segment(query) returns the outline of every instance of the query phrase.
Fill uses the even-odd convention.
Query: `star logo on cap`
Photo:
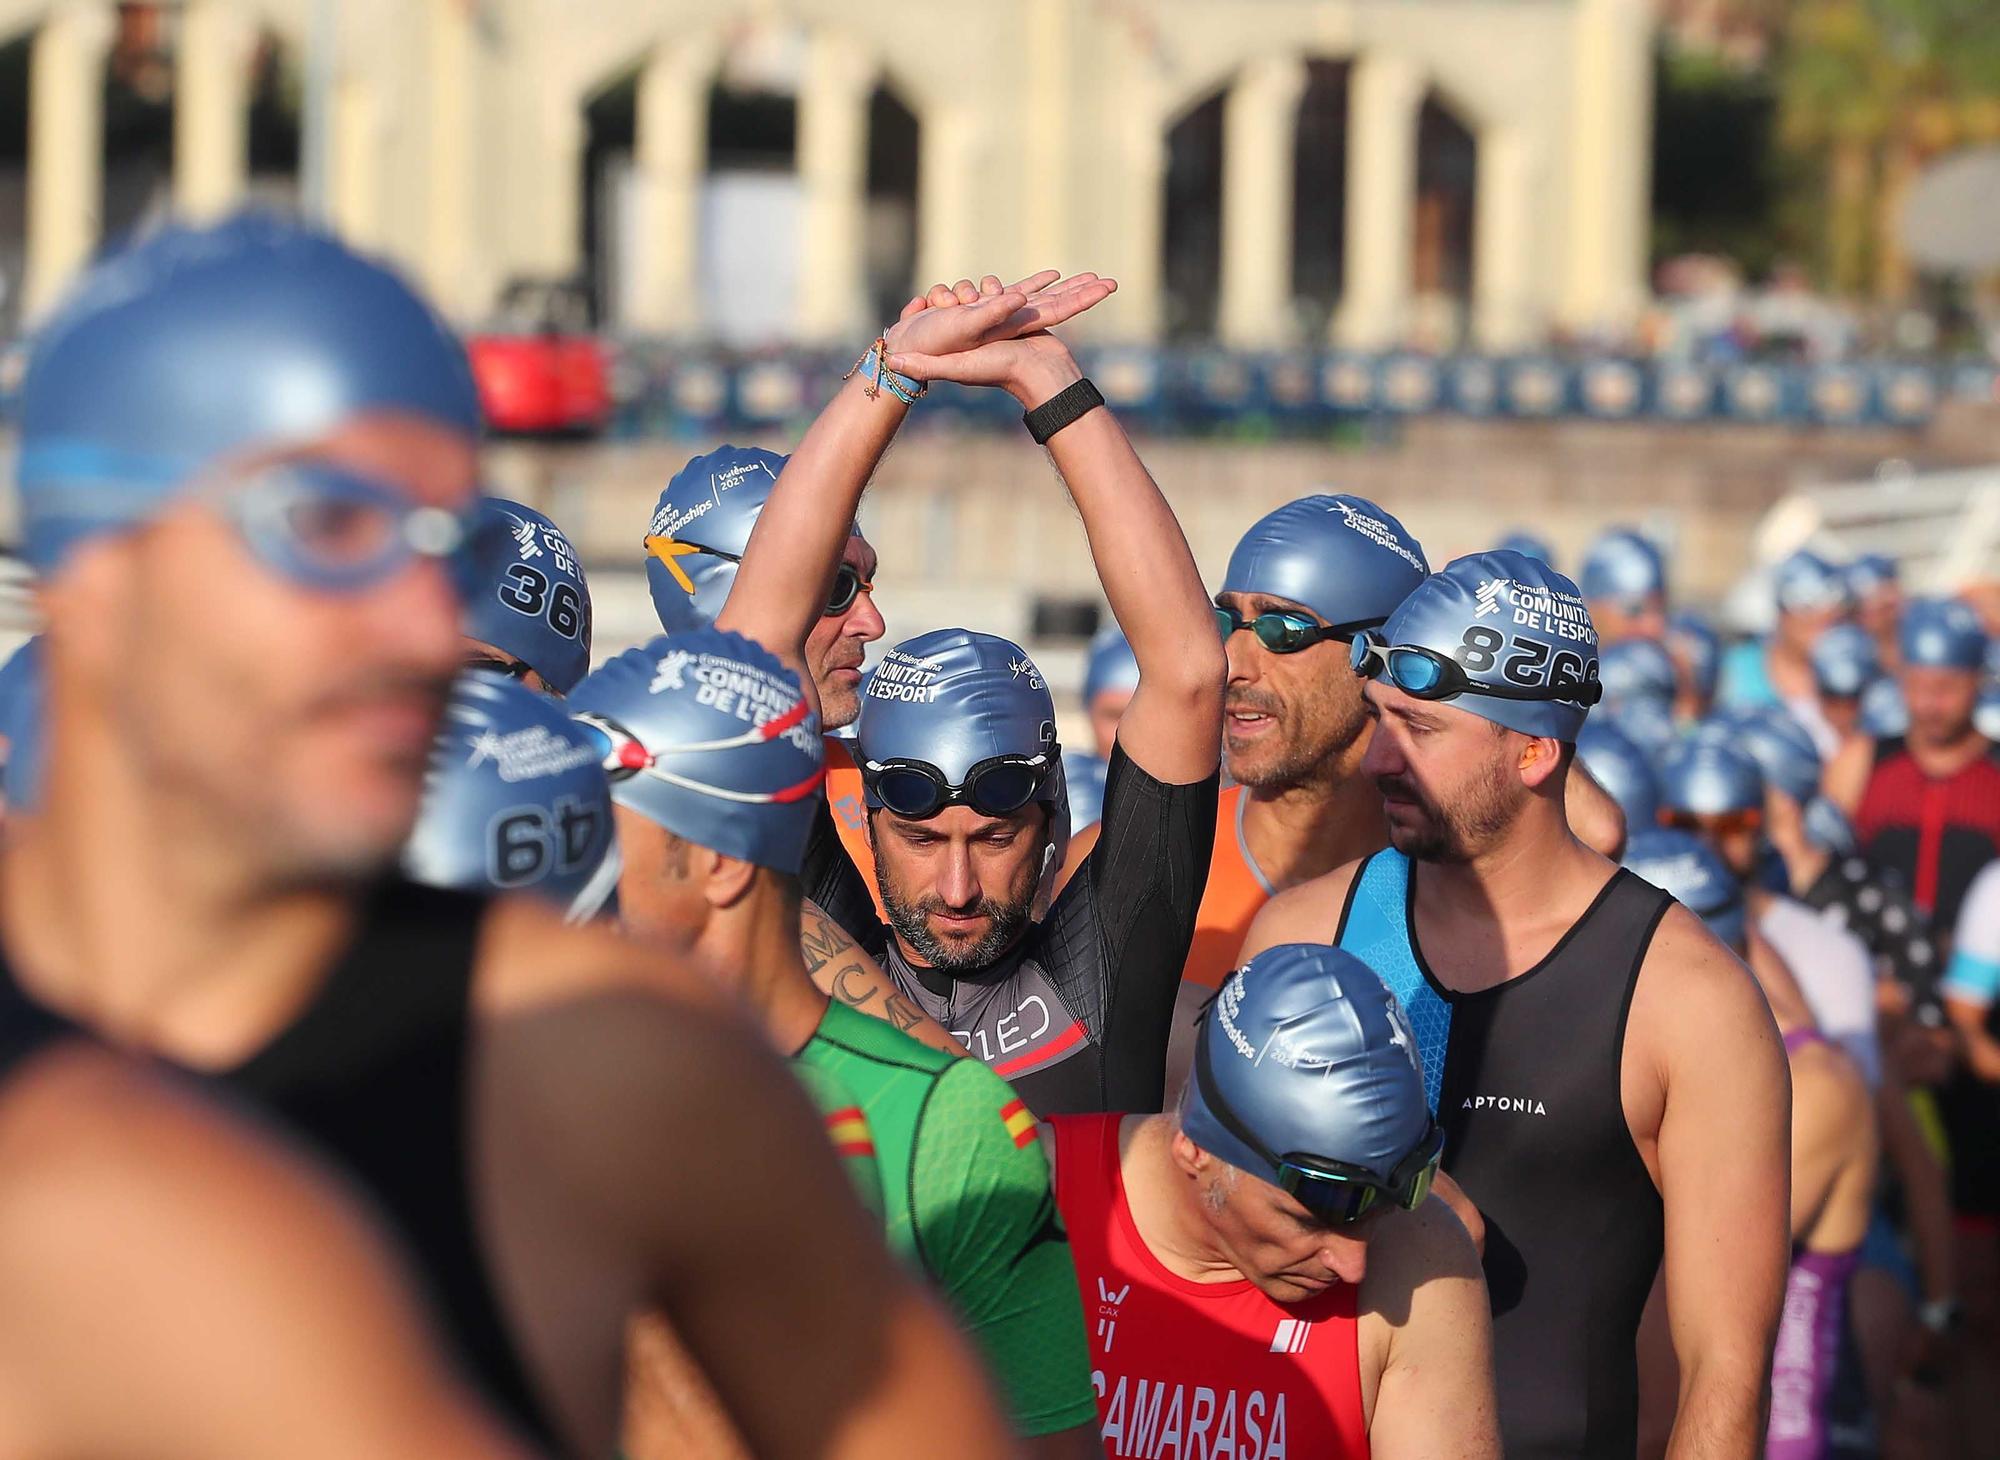
[[[1481,582],[1476,591],[1478,606],[1475,613],[1475,618],[1481,618],[1499,613],[1502,609],[1498,600],[1503,588],[1508,585],[1508,580],[1500,579],[1488,579]]]
[[[648,692],[656,694],[668,689],[679,690],[684,688],[684,670],[693,657],[688,651],[676,649],[669,652],[658,661],[656,673]]]
[[[498,760],[503,748],[502,736],[490,729],[480,733],[472,742],[470,748],[471,753],[467,762],[468,768],[475,768],[489,760]]]

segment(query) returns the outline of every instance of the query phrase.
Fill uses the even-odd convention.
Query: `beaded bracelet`
[[[843,380],[860,373],[864,381],[864,393],[871,399],[876,398],[884,387],[903,404],[912,405],[928,392],[928,383],[899,375],[886,365],[886,338],[880,335],[843,376]]]

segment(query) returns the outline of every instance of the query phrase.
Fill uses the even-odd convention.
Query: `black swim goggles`
[[[1355,635],[1350,648],[1350,667],[1365,678],[1382,679],[1416,699],[1440,702],[1466,693],[1515,701],[1560,701],[1589,706],[1597,704],[1603,694],[1598,680],[1558,679],[1549,684],[1532,686],[1475,682],[1456,660],[1434,649],[1412,645],[1389,645],[1370,630]]]
[[[1424,1132],[1384,1180],[1366,1167],[1304,1152],[1275,1153],[1258,1139],[1220,1096],[1211,1067],[1210,1036],[1214,1022],[1212,1015],[1200,1031],[1195,1069],[1196,1093],[1219,1125],[1265,1163],[1272,1173],[1267,1179],[1298,1201],[1319,1223],[1335,1227],[1354,1224],[1386,1203],[1408,1210],[1415,1210],[1429,1195],[1440,1166],[1445,1136],[1435,1119],[1428,1117]]]
[[[1357,632],[1380,625],[1386,620],[1377,618],[1338,625],[1321,625],[1302,613],[1278,610],[1266,611],[1246,620],[1227,607],[1218,605],[1213,608],[1218,630],[1225,643],[1235,632],[1247,628],[1254,632],[1262,646],[1274,654],[1293,654],[1326,640],[1350,641]]]
[[[968,805],[981,816],[997,818],[1013,814],[1035,799],[1058,763],[1059,750],[1052,744],[1049,750],[1031,757],[1012,754],[993,757],[973,765],[963,782],[953,786],[936,766],[915,759],[893,759],[883,762],[865,761],[860,768],[866,789],[888,810],[902,819],[917,821],[930,820],[951,805]]]
[[[699,554],[714,557],[741,566],[742,555],[662,536],[649,536],[643,540],[648,554],[665,564],[683,590],[692,596],[694,589],[692,579],[678,561],[680,557]],[[837,617],[847,612],[863,592],[872,592],[875,584],[861,576],[857,569],[843,561],[838,567],[828,599],[822,610],[823,617]]]

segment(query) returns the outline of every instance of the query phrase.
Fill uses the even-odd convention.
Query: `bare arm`
[[[1802,1049],[1791,1064],[1793,1087],[1791,1135],[1792,1147],[1791,1235],[1795,1243],[1810,1234],[1841,1176],[1867,1155],[1866,1144],[1872,1144],[1872,1113],[1865,1084],[1848,1059],[1833,1047],[1815,1046]]]
[[[1826,768],[1822,780],[1823,793],[1851,820],[1857,815],[1872,771],[1874,748],[1872,742],[1864,736],[1855,736],[1842,745]]]
[[[1668,1313],[1682,1379],[1670,1457],[1755,1456],[1764,1438],[1763,1398],[1790,1254],[1790,1089],[1782,1045],[1765,1000],[1742,966],[1690,913],[1675,905],[1656,934],[1635,994],[1629,1029],[1645,1032],[1636,1049],[1628,1042],[1624,1101],[1644,1144],[1644,1126],[1654,1123],[1657,1176],[1665,1205],[1665,1266]]]
[[[754,531],[718,627],[747,635],[797,668],[807,637],[817,619],[867,483],[909,410],[887,388],[870,395],[866,382],[858,375],[849,379],[815,421],[784,468]],[[1108,296],[1112,286],[1087,275],[1055,287],[1056,273],[1048,270],[1004,291],[994,279],[987,294],[968,284],[942,292],[952,307],[927,307],[924,299],[914,299],[884,337],[891,347],[945,357],[989,340],[1066,319]]]
[[[1328,944],[1333,939],[1349,889],[1363,864],[1358,861],[1275,895],[1258,910],[1248,929],[1235,965],[1239,967],[1257,954],[1275,946],[1296,943]]]
[[[1214,613],[1178,521],[1111,411],[1100,406],[1053,436],[1046,447],[1082,518],[1100,583],[1139,664],[1140,681],[1116,733],[1128,756],[1153,778],[1175,784],[1190,784],[1212,773],[1219,759],[1225,657],[1214,627]],[[1084,377],[1065,346],[1046,331],[1006,339],[941,359],[902,352],[893,358],[923,376],[1005,388],[1026,408],[1039,407]]]
[[[1572,832],[1591,849],[1614,861],[1621,859],[1629,832],[1638,828],[1628,828],[1623,810],[1578,760],[1572,764],[1565,782],[1565,809]]]
[[[1415,1212],[1387,1214],[1374,1242],[1358,1302],[1364,1330],[1388,1329],[1377,1381],[1364,1364],[1363,1393],[1368,1406],[1370,1452],[1380,1460],[1435,1460],[1500,1456],[1489,1303],[1479,1259],[1452,1214],[1438,1203],[1427,1203]]]
[[[952,1035],[905,996],[879,964],[859,947],[832,918],[809,899],[802,906],[801,950],[815,985],[829,997],[887,1023],[934,1049],[955,1055],[969,1054]]]
[[[333,1186],[258,1131],[107,1055],[79,1047],[39,1060],[28,1077],[10,1086],[0,1133],[0,1395],[0,1408],[20,1427],[1,1440],[10,1455],[207,1460],[343,1460],[356,1456],[451,1460],[523,1460],[527,1453],[478,1410],[440,1360],[431,1335],[386,1252]]]

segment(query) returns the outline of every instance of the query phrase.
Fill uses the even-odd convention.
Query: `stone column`
[[[1567,134],[1572,138],[1567,236],[1570,242],[1561,298],[1564,323],[1579,331],[1620,333],[1634,326],[1646,300],[1652,101],[1652,13],[1648,0],[1577,0],[1573,107]]]
[[[841,36],[823,32],[814,35],[797,104],[797,160],[804,198],[798,309],[799,339],[813,343],[850,343],[870,312],[866,286],[865,238],[868,111],[875,74],[858,48]]]
[[[52,304],[98,242],[98,223],[103,207],[103,61],[113,35],[111,6],[98,0],[60,0],[34,36],[30,54],[24,315],[32,321]]]
[[[174,120],[173,197],[177,212],[196,219],[223,214],[242,202],[248,181],[249,147],[250,66],[257,38],[256,25],[235,0],[189,0],[182,13],[176,62]]]
[[[1219,333],[1225,343],[1238,348],[1271,348],[1288,342],[1291,323],[1294,205],[1294,169],[1298,108],[1308,80],[1304,60],[1288,56],[1259,59],[1245,66],[1230,89],[1224,105],[1221,279],[1218,313]]]
[[[911,281],[911,294],[939,282],[949,283],[985,268],[977,243],[977,217],[983,144],[980,117],[969,107],[932,108],[920,117],[919,148],[917,277]]]
[[[447,316],[463,316],[474,306],[476,282],[472,278],[473,190],[476,184],[474,45],[472,8],[461,0],[429,0],[430,64],[423,70],[428,142],[425,194],[424,284],[430,296]]]
[[[1391,52],[1366,53],[1354,63],[1350,81],[1349,156],[1347,161],[1343,298],[1334,320],[1335,339],[1351,349],[1383,349],[1400,342],[1407,327],[1412,293],[1418,121],[1425,88],[1424,76],[1415,61]]]
[[[1523,349],[1537,338],[1540,321],[1535,301],[1535,212],[1541,178],[1535,147],[1522,127],[1492,124],[1479,131],[1473,245],[1473,336],[1480,349],[1497,354]]]
[[[700,327],[699,266],[700,203],[707,164],[709,98],[716,62],[712,49],[669,45],[652,55],[639,77],[635,129],[635,161],[640,250],[631,263],[634,273],[629,322],[642,331],[685,334]]]
[[[382,143],[380,110],[374,84],[361,74],[349,74],[336,81],[331,106],[327,207],[330,224],[343,238],[361,248],[376,249],[383,245],[381,151]]]

